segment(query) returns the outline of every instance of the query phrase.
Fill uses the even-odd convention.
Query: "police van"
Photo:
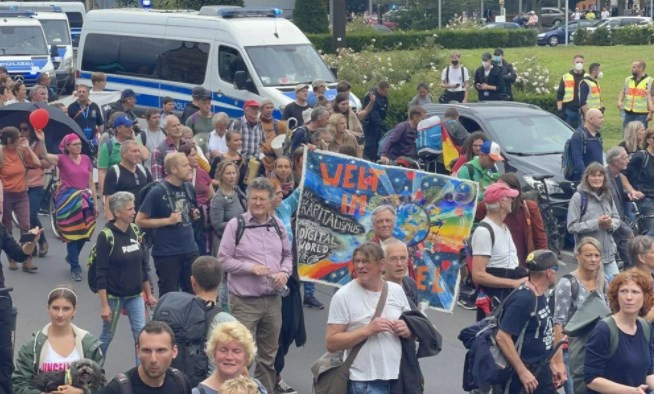
[[[50,50],[41,23],[34,17],[34,13],[14,10],[0,10],[0,66],[5,67],[14,81],[23,81],[28,88],[35,85],[42,73],[48,74],[52,80],[56,78],[55,70],[50,55]]]
[[[243,103],[248,99],[261,100],[268,97],[275,105],[275,116],[280,117],[284,106],[295,99],[294,87],[299,83],[309,83],[318,79],[325,80],[329,88],[325,96],[331,100],[335,95],[335,78],[305,35],[291,22],[281,17],[281,11],[277,9],[252,9],[230,6],[207,6],[198,11],[172,11],[145,9],[93,10],[87,14],[78,52],[78,83],[89,83],[93,72],[104,72],[107,77],[107,88],[113,90],[133,89],[138,95],[137,105],[141,111],[146,108],[161,108],[163,98],[170,95],[175,101],[175,109],[180,112],[191,99],[191,89],[200,84],[212,92],[212,110],[225,112],[231,117],[241,116]]]
[[[50,51],[52,62],[56,72],[57,90],[69,94],[73,92],[75,85],[75,69],[73,49],[71,37],[71,33],[68,20],[60,7],[11,6],[11,8],[21,11],[29,11],[34,13],[33,16],[40,21],[43,28]],[[1,3],[0,7],[5,7]]]
[[[84,3],[80,1],[2,1],[0,4],[4,6],[18,6],[39,7],[58,7],[64,12],[69,22],[73,47],[77,47],[80,39],[81,32],[85,17],[86,11]]]

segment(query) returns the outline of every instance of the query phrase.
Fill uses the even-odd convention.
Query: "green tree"
[[[293,22],[305,33],[327,33],[329,30],[327,16],[327,10],[323,1],[321,0],[296,0],[295,7],[293,14]]]

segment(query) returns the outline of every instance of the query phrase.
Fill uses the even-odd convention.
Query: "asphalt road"
[[[66,254],[65,245],[52,237],[48,225],[43,221],[50,247],[48,255],[44,258],[36,258],[35,262],[39,268],[38,273],[34,274],[7,270],[6,256],[1,257],[6,279],[6,285],[14,288],[13,296],[14,302],[18,309],[18,317],[16,338],[17,348],[31,337],[33,332],[39,330],[49,321],[47,313],[47,295],[52,288],[66,284],[71,285],[77,292],[79,303],[74,323],[99,337],[101,330],[101,320],[99,314],[99,297],[90,291],[85,278],[83,282],[77,283],[70,280],[68,266],[64,259]],[[460,393],[465,349],[457,339],[458,332],[464,327],[474,322],[474,311],[469,311],[456,307],[454,313],[428,312],[429,318],[444,337],[443,351],[435,357],[420,360],[426,383],[425,393]],[[324,303],[326,308],[320,311],[305,309],[305,321],[308,340],[306,345],[301,348],[292,347],[286,359],[286,367],[282,374],[285,380],[301,394],[311,394],[311,378],[310,365],[326,351],[324,341],[328,309],[333,289],[319,284],[315,295]],[[126,316],[121,316],[116,334],[108,352],[105,367],[107,378],[111,377],[134,366],[133,340]],[[92,246],[88,243],[82,252],[80,261],[85,262]],[[575,264],[569,264],[560,272],[562,274],[574,270]],[[568,262],[572,260],[568,254],[563,260]]]

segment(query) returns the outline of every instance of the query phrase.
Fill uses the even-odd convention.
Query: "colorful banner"
[[[340,287],[350,281],[350,262],[354,248],[373,237],[372,226],[372,211],[380,205],[393,205],[397,210],[397,220],[393,236],[405,242],[409,247],[421,300],[440,310],[452,311],[458,291],[460,266],[459,253],[470,233],[476,207],[477,183],[441,175],[399,167],[383,166],[358,159],[324,151],[314,151],[306,154],[303,170],[303,189],[298,213],[296,229],[298,268],[301,279]]]

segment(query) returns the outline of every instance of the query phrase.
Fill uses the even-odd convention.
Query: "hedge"
[[[383,34],[373,32],[369,33],[354,33],[346,36],[346,46],[358,52],[372,45],[378,50],[409,49],[423,48],[428,41],[449,49],[467,49],[497,47],[511,47],[532,46],[536,45],[537,37],[537,31],[533,29],[507,30],[495,29],[451,30],[440,29],[442,30],[416,31],[406,31]],[[333,53],[331,34],[306,34],[317,50],[327,53]]]
[[[654,27],[648,26],[626,26],[628,27],[614,29],[610,30],[606,28],[599,28],[592,32],[585,29],[579,30],[575,32],[573,40],[575,45],[611,46],[612,45],[645,45],[654,43]]]

